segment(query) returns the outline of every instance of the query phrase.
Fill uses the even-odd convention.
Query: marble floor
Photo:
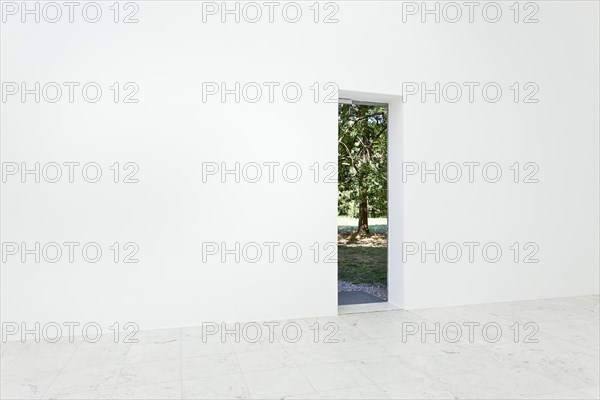
[[[1,345],[1,398],[6,399],[220,399],[250,398],[255,399],[449,399],[453,398],[468,399],[599,399],[599,296],[574,297],[406,311],[400,310],[341,315],[336,317],[280,321],[265,328],[263,323],[242,325],[212,326],[139,332],[135,344],[104,338],[93,344],[81,339],[55,343],[10,341]],[[230,332],[223,337],[214,331],[216,326],[221,332]]]

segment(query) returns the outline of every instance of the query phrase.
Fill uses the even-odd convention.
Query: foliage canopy
[[[338,215],[358,216],[360,202],[368,202],[368,214],[373,217],[382,217],[387,215],[387,128],[388,122],[387,107],[379,106],[339,104],[338,116]]]

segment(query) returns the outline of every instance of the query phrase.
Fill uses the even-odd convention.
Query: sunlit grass
[[[356,232],[358,225],[358,218],[356,218],[345,216],[338,216],[338,233],[347,233]],[[371,233],[387,233],[387,220],[386,216],[381,218],[368,218],[369,228]]]
[[[370,235],[361,236],[356,234],[358,219],[345,216],[338,216],[338,279],[356,284],[369,284],[380,283],[387,284],[387,218],[369,218]]]

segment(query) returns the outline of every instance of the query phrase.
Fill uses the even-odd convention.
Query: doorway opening
[[[338,306],[375,303],[384,303],[388,301],[388,133],[388,104],[383,102],[362,101],[340,98],[338,106]]]

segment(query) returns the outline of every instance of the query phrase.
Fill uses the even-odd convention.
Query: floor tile
[[[383,358],[353,361],[353,365],[372,381],[372,382],[376,384],[407,380],[420,378],[424,378],[426,375],[404,361],[398,356],[391,356]]]
[[[219,335],[204,336],[202,327],[140,331],[135,337],[140,341],[134,344],[117,342],[107,335],[97,343],[90,343],[79,337],[74,344],[62,339],[59,343],[0,343],[0,396],[7,399],[52,398],[100,399],[261,398],[330,399],[429,398],[599,398],[600,372],[600,308],[598,295],[565,298],[543,299],[408,311],[394,310],[292,320],[275,321],[274,339],[262,335],[256,343],[248,337],[235,342],[233,334],[224,339]],[[407,326],[438,322],[449,336],[432,342],[432,336],[412,335],[403,340]],[[494,343],[481,335],[481,325],[487,322],[497,322],[503,335]],[[523,322],[535,321],[537,326],[536,343],[526,343]],[[282,334],[286,326],[300,329],[301,335],[297,341],[285,339]],[[465,322],[478,322],[473,343],[468,340]],[[516,321],[520,324],[518,341],[510,329]],[[456,332],[464,336],[454,343],[451,339]],[[337,343],[323,343],[325,338],[335,338]],[[454,323],[465,326],[459,332]]]
[[[55,378],[58,373],[57,371],[54,375],[49,372],[32,374],[25,377],[13,375],[3,375],[0,382],[0,398],[5,399],[14,399],[18,400],[31,399],[37,399],[41,398]]]
[[[314,399],[341,400],[365,399],[363,395],[358,388],[346,388],[344,389],[338,389],[330,391],[319,392],[311,398]]]
[[[401,337],[403,332],[401,326],[395,323],[386,321],[362,321],[356,324],[356,328],[372,339],[384,338],[391,337]]]
[[[248,373],[244,375],[247,384],[253,399],[280,399],[285,397],[311,395],[317,393],[299,368],[280,368],[282,369]]]
[[[241,374],[242,372],[236,357],[234,353],[229,353],[225,354],[210,354],[202,356],[182,359],[182,380],[193,380],[201,378],[224,375]]]
[[[0,376],[0,398],[5,399],[11,398],[20,399],[41,398],[51,384],[56,378],[72,355],[71,350],[64,353],[59,353],[45,352],[37,354],[32,352],[18,354],[11,363],[9,368],[2,369]]]
[[[256,371],[261,371],[265,370],[292,367],[296,366],[295,362],[284,348],[267,348],[258,350],[239,352],[235,353],[241,369],[244,373]]]
[[[598,397],[592,397],[580,391],[570,390],[572,391],[560,392],[554,392],[542,395],[538,397],[534,397],[535,399],[544,400],[553,400],[557,399],[566,400],[581,400],[598,399]]]
[[[337,363],[347,361],[343,354],[339,351],[337,346],[330,344],[324,343],[322,344],[308,345],[296,347],[291,347],[286,349],[297,366],[301,367],[329,363]]]
[[[517,345],[490,347],[490,351],[494,351],[510,360],[514,365],[523,366],[551,379],[571,389],[577,390],[582,388],[599,385],[600,377],[600,368],[599,361],[600,357],[596,351],[559,339],[542,341],[536,344],[525,344],[521,343]]]
[[[246,384],[243,374],[235,374],[233,375],[228,375],[204,378],[193,380],[183,380],[183,387],[182,391],[184,399],[250,399],[250,393]]]
[[[171,382],[163,382],[144,385],[129,386],[125,387],[120,387],[114,390],[112,394],[112,399],[119,400],[156,400],[163,399],[168,400],[181,399],[181,381],[173,381]]]
[[[350,362],[338,363],[324,364],[302,367],[301,369],[308,380],[317,392],[322,392],[340,389],[354,388],[360,386],[365,386],[373,383]]]
[[[210,354],[223,354],[230,353],[234,351],[232,344],[222,340],[220,335],[209,335],[203,334],[202,328],[198,327],[191,328],[183,328],[182,333],[182,357],[192,357]]]
[[[395,337],[389,338],[374,339],[377,343],[384,347],[387,352],[391,355],[416,354],[417,353],[433,352],[442,351],[430,344],[421,341],[419,337],[413,337],[408,338],[407,342],[403,342],[401,338]]]
[[[370,339],[369,340],[350,342],[344,342],[332,345],[340,352],[345,359],[350,361],[377,358],[391,355],[384,346],[374,340]]]
[[[181,339],[182,333],[182,329],[178,328],[174,328],[172,329],[162,329],[154,330],[140,331],[135,334],[134,338],[138,342],[132,344],[141,344],[162,343],[166,343]]]
[[[77,349],[66,365],[65,369],[82,368],[86,367],[121,366],[124,364],[131,345],[123,343],[116,343],[112,341],[103,341],[96,343],[82,343]]]
[[[110,397],[117,383],[121,370],[121,366],[109,366],[107,367],[92,367],[74,368],[66,370],[63,369],[56,379],[51,385],[45,394],[44,398],[56,399],[69,398],[78,398],[82,397],[91,398],[105,398]]]
[[[151,343],[135,344],[131,345],[127,354],[126,362],[130,363],[150,361],[154,361],[174,359],[180,359],[182,354],[181,349],[182,345],[180,339],[171,339],[163,341],[158,341]]]
[[[460,351],[410,354],[399,356],[416,370],[430,376],[478,372],[482,369],[496,369],[504,367],[509,367],[514,365],[511,361],[485,348],[474,348]]]
[[[453,399],[457,397],[452,393],[450,385],[440,382],[437,378],[431,377],[425,377],[427,378],[422,378],[391,382],[381,383],[377,385],[385,394],[388,398],[393,399]]]
[[[30,342],[23,342],[19,340],[8,340],[4,342],[0,341],[0,358],[13,357],[19,355],[26,347],[30,345]]]
[[[138,385],[142,385],[163,382],[168,382],[180,380],[182,376],[181,365],[181,360],[165,360],[161,361],[155,361],[136,363],[129,363],[124,365],[119,379],[117,384],[117,388]]]
[[[565,392],[568,388],[553,380],[545,377],[530,370],[522,367],[514,367],[489,370],[483,370],[474,373],[449,375],[437,377],[440,381],[449,385],[454,393],[463,398],[476,398],[485,396],[487,398],[514,398],[535,397],[544,394]]]
[[[600,399],[600,387],[596,385],[597,386],[592,386],[581,388],[578,390],[581,392],[592,398],[596,399]]]

